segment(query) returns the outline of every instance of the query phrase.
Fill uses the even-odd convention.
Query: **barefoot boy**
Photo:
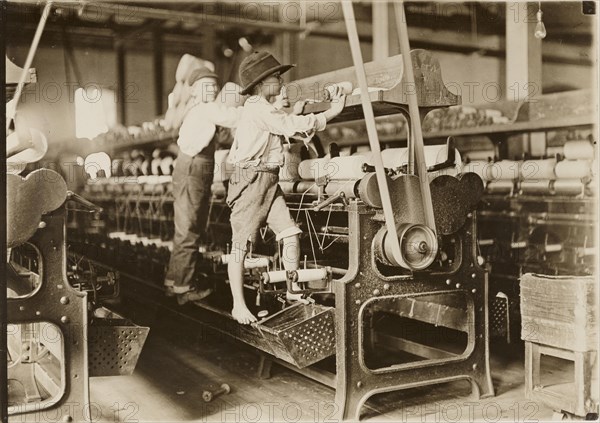
[[[277,241],[283,240],[282,259],[286,270],[294,270],[298,268],[300,251],[298,234],[302,232],[292,220],[278,183],[279,168],[283,165],[282,139],[300,135],[307,140],[316,132],[325,129],[326,123],[342,111],[346,97],[337,90],[334,95],[331,108],[323,113],[300,116],[305,102],[296,102],[292,114],[287,114],[274,104],[282,88],[281,75],[295,65],[281,65],[269,52],[255,52],[246,58],[239,67],[240,78],[244,89],[241,94],[251,94],[244,105],[229,158],[235,165],[235,172],[230,181],[227,203],[231,207],[232,249],[233,258],[228,265],[228,272],[233,298],[232,316],[240,323],[248,324],[257,320],[247,307],[243,295],[244,258],[260,227],[266,222],[275,233]]]

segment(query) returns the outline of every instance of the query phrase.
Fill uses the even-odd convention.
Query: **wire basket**
[[[334,318],[334,308],[313,304],[296,303],[264,320],[256,325],[264,338],[271,348],[273,355],[300,368],[306,367],[335,354],[335,346],[336,342]]]
[[[141,327],[134,324],[130,321],[117,314],[107,310],[109,314],[102,318],[96,319],[88,328],[88,354],[89,376],[112,376],[131,375],[134,370],[150,329],[149,327]]]

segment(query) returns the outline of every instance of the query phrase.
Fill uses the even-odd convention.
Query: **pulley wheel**
[[[414,271],[426,269],[434,261],[438,251],[438,243],[437,238],[431,229],[424,225],[420,224],[403,224],[398,227],[397,234],[400,244],[400,250],[401,256],[397,258],[393,255],[392,241],[385,227],[382,227],[374,239],[374,245],[376,257],[382,262],[387,265],[394,266],[399,266]]]

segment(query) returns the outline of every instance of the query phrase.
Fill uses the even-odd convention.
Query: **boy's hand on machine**
[[[275,108],[279,110],[290,107],[290,103],[288,98],[287,96],[287,92],[285,86],[280,89],[281,90],[280,95],[276,96],[275,101],[273,104]]]
[[[298,115],[302,114],[304,108],[306,104],[306,100],[300,100],[294,104],[292,112],[293,115]]]
[[[232,309],[231,313],[233,317],[238,323],[243,324],[250,324],[257,321],[257,318],[251,313],[247,307],[243,306],[236,306]]]
[[[339,115],[345,106],[346,96],[343,91],[341,87],[337,86],[332,96],[331,104],[332,102],[331,109],[335,116]]]
[[[340,114],[343,109],[345,105],[346,98],[346,94],[344,94],[343,89],[338,86],[334,86],[329,91],[331,95],[331,105],[329,109],[324,112],[325,117],[328,122]]]

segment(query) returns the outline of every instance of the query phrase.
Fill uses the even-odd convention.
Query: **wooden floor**
[[[319,422],[332,421],[332,415],[335,410],[334,391],[293,371],[274,365],[271,379],[263,380],[257,379],[258,355],[253,350],[222,335],[208,333],[192,323],[163,321],[154,324],[133,376],[92,378],[90,382],[91,388],[92,414],[96,421],[125,422],[173,421],[290,422],[302,421]],[[365,421],[415,422],[502,421],[551,421],[554,410],[544,405],[528,401],[524,395],[523,355],[522,345],[508,349],[492,346],[491,365],[496,396],[485,400],[472,399],[470,382],[462,381],[383,394],[372,397],[363,408],[361,418]],[[547,369],[544,376],[548,382],[566,377],[573,369],[568,362],[544,356],[543,366]],[[206,389],[214,390],[222,383],[228,383],[233,391],[206,404],[202,399],[202,392]]]

